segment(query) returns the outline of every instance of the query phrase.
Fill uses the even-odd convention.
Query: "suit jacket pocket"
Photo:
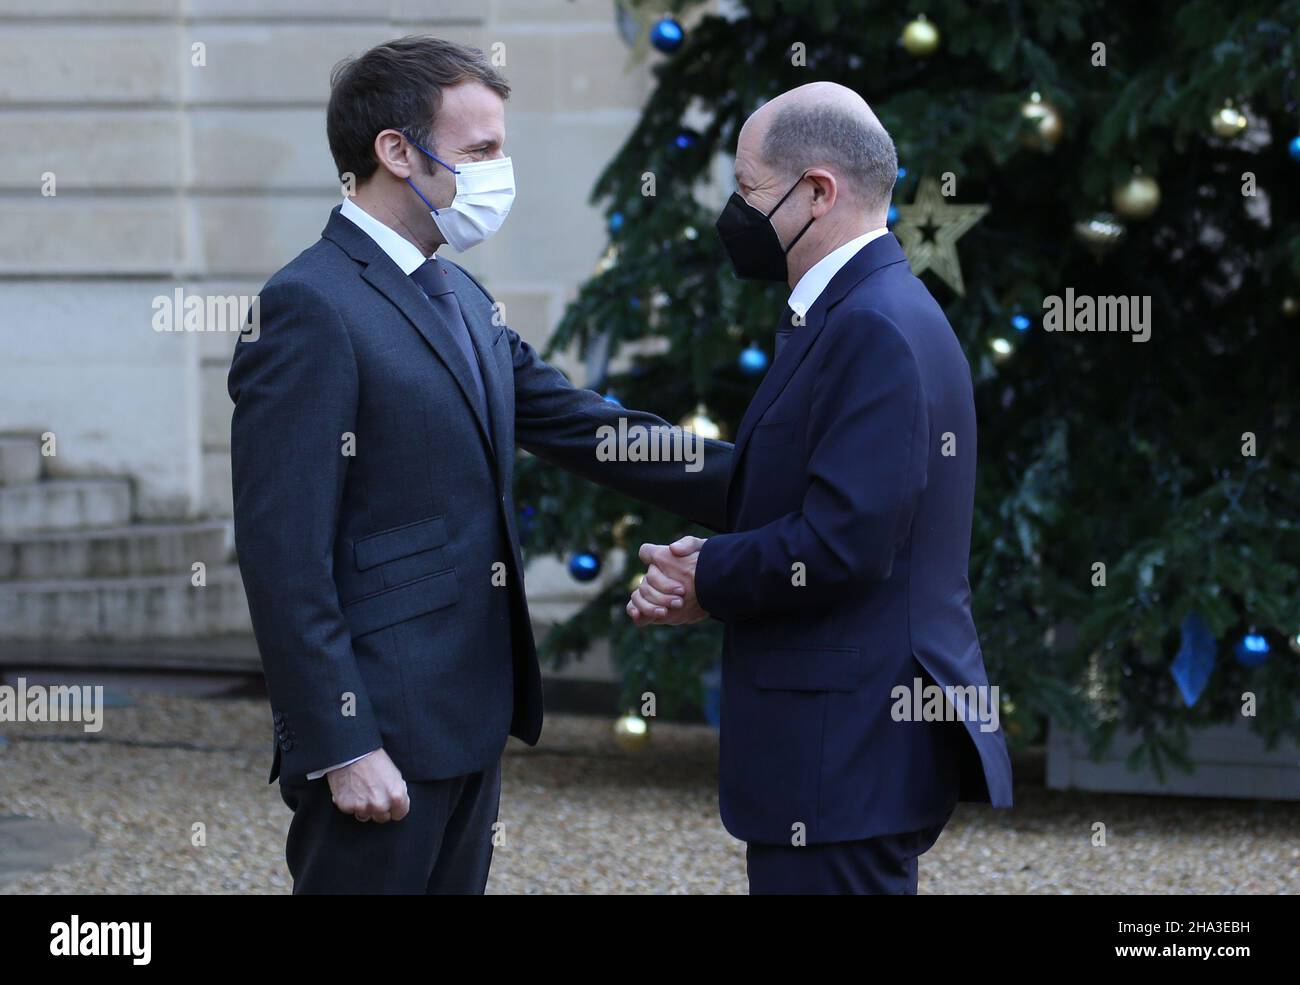
[[[751,444],[769,446],[787,444],[793,441],[796,436],[796,425],[793,420],[782,421],[762,422],[756,425],[750,439]]]
[[[366,570],[377,565],[443,546],[447,543],[448,537],[444,516],[440,515],[406,524],[357,539],[354,544],[355,566],[360,570]]]
[[[343,605],[343,614],[354,639],[457,603],[459,596],[456,569],[451,568],[364,596]]]
[[[771,649],[758,652],[755,662],[755,686],[760,689],[806,691],[853,691],[862,686],[866,678],[866,663],[858,648],[810,647],[809,648]]]

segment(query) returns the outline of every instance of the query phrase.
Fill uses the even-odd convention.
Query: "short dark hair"
[[[384,129],[399,129],[427,148],[440,105],[442,89],[467,81],[479,81],[506,100],[511,88],[502,74],[490,63],[480,49],[426,35],[412,35],[379,45],[361,55],[341,62],[331,71],[331,90],[326,119],[328,143],[341,179],[350,172],[359,183],[368,180],[379,167],[374,154],[374,138]]]
[[[850,184],[850,192],[870,207],[880,207],[889,203],[897,176],[898,166],[896,149],[890,136],[881,124],[834,105],[789,106],[778,111],[764,137],[761,153],[768,166],[785,170],[792,177],[814,167],[829,166],[836,168]]]

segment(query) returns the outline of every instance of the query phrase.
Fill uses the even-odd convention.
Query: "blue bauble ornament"
[[[521,507],[517,511],[517,527],[520,539],[525,540],[531,535],[533,528],[536,510],[531,506],[526,505]]]
[[[1186,707],[1193,707],[1203,692],[1213,671],[1217,650],[1217,643],[1204,619],[1194,612],[1189,612],[1182,621],[1180,648],[1171,665],[1171,672],[1178,686]]]
[[[887,225],[891,226],[895,224],[898,218],[899,214],[897,207],[891,204],[889,207],[887,215]]]
[[[741,372],[747,376],[760,376],[768,369],[769,359],[766,353],[756,344],[752,344],[742,351],[738,359],[738,364]]]
[[[1247,667],[1253,667],[1258,666],[1267,660],[1271,648],[1266,638],[1261,634],[1251,631],[1242,637],[1235,647],[1235,654],[1238,662]]]
[[[699,134],[695,131],[688,128],[683,128],[674,139],[674,144],[677,149],[682,150],[687,150],[695,146],[699,138]]]
[[[1032,324],[1031,319],[1022,313],[1017,313],[1011,317],[1011,325],[1016,331],[1025,332],[1029,330]]]
[[[580,552],[571,556],[568,562],[568,569],[571,576],[579,582],[591,582],[599,575],[601,564],[599,557],[592,552]]]
[[[721,712],[721,668],[716,666],[701,675],[704,696],[703,709],[706,721],[716,729],[720,728]]]
[[[608,231],[612,234],[616,234],[621,231],[625,223],[625,218],[622,212],[614,212],[609,216],[607,225]]]
[[[1288,152],[1293,160],[1300,162],[1300,135],[1292,138],[1288,145]]]
[[[897,173],[897,181],[902,181],[907,177],[908,173],[907,168],[903,166],[899,166]]]
[[[650,41],[657,50],[667,54],[671,54],[678,50],[684,42],[685,34],[683,26],[676,20],[670,16],[665,16],[651,27],[650,34]]]

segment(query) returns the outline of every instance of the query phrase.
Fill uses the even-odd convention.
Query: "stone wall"
[[[0,432],[56,433],[59,454],[45,463],[50,476],[117,475],[133,480],[138,519],[229,515],[230,494],[226,371],[234,334],[154,331],[155,299],[175,292],[252,296],[270,273],[316,239],[339,193],[322,126],[329,70],[340,59],[390,37],[432,32],[489,50],[500,41],[514,93],[507,107],[508,144],[519,182],[518,202],[502,234],[464,259],[503,302],[511,325],[533,344],[544,343],[576,286],[589,275],[605,240],[601,216],[586,200],[596,175],[629,131],[650,88],[649,66],[628,68],[628,51],[616,33],[611,0],[0,0],[0,191],[6,217],[0,228]]]

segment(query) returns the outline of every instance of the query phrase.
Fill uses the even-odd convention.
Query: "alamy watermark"
[[[981,732],[997,732],[1000,721],[1000,690],[998,685],[950,685],[942,687],[936,684],[927,684],[919,677],[913,679],[911,686],[897,684],[890,693],[894,702],[891,708],[891,717],[898,722],[926,722],[953,721],[978,723]]]
[[[56,922],[50,927],[51,939],[49,950],[52,956],[85,957],[89,956],[110,957],[129,957],[136,966],[148,965],[151,960],[151,922],[137,922],[81,921],[78,914],[72,914],[67,922]]]
[[[1151,335],[1151,296],[1106,296],[1076,295],[1074,288],[1067,288],[1064,296],[1050,295],[1043,299],[1044,314],[1042,325],[1045,332],[1118,332],[1131,333],[1133,342],[1147,342]]]
[[[0,722],[17,723],[81,722],[86,733],[97,733],[103,729],[103,686],[37,685],[29,686],[25,678],[19,676],[16,685],[0,685]]]
[[[602,425],[595,430],[599,441],[596,451],[597,460],[603,462],[685,462],[685,472],[700,472],[706,440],[696,433],[677,426],[629,424],[626,418],[620,416],[617,429],[611,425]]]
[[[244,341],[256,341],[260,336],[260,297],[256,295],[187,294],[182,287],[176,287],[171,295],[156,295],[151,305],[154,312],[151,323],[155,332],[226,332],[244,335]]]

